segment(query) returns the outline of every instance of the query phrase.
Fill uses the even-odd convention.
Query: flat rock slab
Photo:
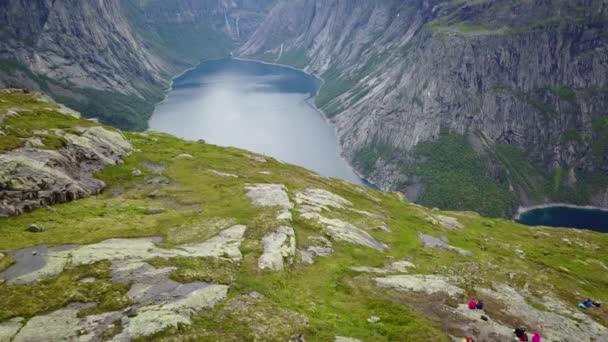
[[[91,307],[91,305],[77,304],[71,304],[66,307],[47,314],[33,317],[24,325],[18,321],[19,332],[14,337],[13,342],[23,342],[40,341],[43,335],[45,341],[99,341],[101,335],[115,320],[121,320],[123,327],[122,332],[114,337],[111,341],[130,341],[135,338],[149,336],[170,327],[175,327],[179,324],[191,324],[191,316],[198,312],[211,308],[224,299],[227,294],[228,286],[222,285],[212,285],[201,283],[192,283],[189,291],[185,291],[181,294],[175,294],[169,299],[160,304],[145,305],[129,310],[130,314],[126,316],[126,312],[118,311],[83,317],[78,317],[78,312],[84,308]]]
[[[296,246],[295,233],[292,227],[284,226],[280,226],[275,231],[268,234],[263,238],[264,252],[258,260],[258,267],[261,269],[266,269],[274,271],[283,271],[285,263],[292,264],[296,251]]]
[[[291,209],[293,206],[289,199],[286,187],[284,185],[276,184],[256,184],[254,185],[249,185],[245,187],[247,194],[253,205],[265,207],[279,207]]]
[[[239,176],[233,174],[221,172],[216,170],[210,169],[209,172],[217,176],[225,178],[239,178]]]
[[[438,238],[418,232],[417,235],[419,239],[423,242],[425,248],[437,248],[441,249],[454,251],[464,256],[472,256],[473,254],[472,252],[456,247],[449,245],[449,240],[444,236]]]
[[[413,263],[406,261],[398,261],[392,263],[384,268],[364,267],[366,266],[353,267],[351,268],[353,271],[367,273],[387,274],[390,273],[407,273],[410,268],[414,268],[416,267]]]
[[[313,265],[316,257],[327,257],[333,255],[334,250],[332,244],[329,240],[324,237],[310,237],[309,240],[312,243],[305,249],[298,251],[301,260],[304,264]]]
[[[277,184],[257,184],[253,185],[248,185],[245,187],[246,193],[253,205],[265,207],[277,207],[280,209],[277,215],[277,220],[285,220],[290,221],[293,215],[288,211],[294,207],[290,200],[287,192],[287,188],[283,185]]]
[[[492,298],[501,302],[506,306],[503,311],[507,314],[521,319],[534,329],[541,331],[543,335],[543,341],[572,341],[572,337],[576,335],[576,341],[608,341],[608,329],[596,322],[588,316],[577,311],[569,309],[567,304],[562,303],[555,299],[545,300],[541,304],[548,303],[550,306],[551,312],[544,311],[540,310],[529,304],[527,299],[518,291],[512,287],[504,284],[497,284],[491,289],[482,289],[478,290],[481,295]]]
[[[175,300],[160,304],[144,306],[140,308],[136,311],[137,315],[133,317],[123,316],[122,321],[123,327],[123,331],[112,339],[112,341],[129,341],[137,337],[148,336],[157,333],[170,327],[176,327],[180,324],[191,324],[191,316],[196,313],[213,307],[227,297],[228,286],[222,285],[208,285],[197,289]]]
[[[431,215],[425,218],[429,222],[430,222],[435,225],[440,225],[447,229],[452,230],[459,230],[464,228],[464,225],[460,223],[457,219],[449,216],[440,215],[436,214],[438,215]]]
[[[237,225],[224,230],[211,239],[201,243],[180,245],[178,249],[162,249],[155,245],[162,240],[158,238],[120,239],[111,239],[95,244],[80,246],[66,246],[54,248],[30,248],[18,251],[13,254],[16,260],[15,264],[1,274],[10,284],[35,282],[55,276],[62,272],[68,263],[74,266],[88,264],[103,260],[109,260],[115,262],[138,264],[146,260],[158,257],[166,259],[174,257],[207,257],[224,258],[234,261],[241,261],[242,255],[239,249],[246,227],[241,225]],[[34,256],[32,250],[39,250]]]
[[[379,287],[390,288],[401,291],[423,292],[428,294],[445,293],[452,297],[464,294],[464,290],[457,286],[451,284],[450,279],[446,277],[437,275],[396,275],[386,277],[373,279]]]
[[[336,336],[334,341],[337,342],[362,342],[361,340],[349,337],[337,336]]]
[[[456,308],[450,310],[455,314],[467,318],[469,322],[466,327],[463,327],[463,330],[477,332],[476,339],[482,341],[509,341],[513,340],[514,334],[513,335],[514,328],[507,326],[495,321],[487,314],[482,310],[473,310],[469,309],[467,304],[461,304]],[[487,320],[481,320],[481,315],[486,316]]]
[[[25,319],[21,318],[13,318],[13,319],[0,323],[0,342],[7,342],[12,341],[14,337],[19,331],[25,323]]]
[[[332,193],[326,190],[313,188],[309,188],[295,194],[295,200],[298,205],[306,207],[311,211],[329,210],[331,208],[339,209],[352,206],[351,202],[338,195]]]
[[[387,245],[378,241],[366,232],[347,222],[337,219],[329,219],[324,217],[317,213],[306,213],[301,216],[306,219],[319,221],[324,227],[327,233],[332,239],[365,246],[379,251],[383,251],[387,249]]]

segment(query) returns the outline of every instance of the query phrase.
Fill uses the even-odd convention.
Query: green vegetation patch
[[[170,275],[171,279],[181,283],[188,283],[198,281],[220,284],[231,284],[236,278],[239,268],[239,264],[229,260],[210,258],[198,258],[178,257],[169,259],[156,258],[148,261],[152,266],[159,268],[162,267],[176,267],[177,269]]]
[[[6,152],[20,147],[24,145],[27,139],[36,136],[39,138],[43,148],[55,150],[65,147],[66,139],[57,134],[54,130],[60,129],[70,131],[70,133],[78,133],[72,128],[79,127],[87,127],[97,124],[87,120],[78,118],[59,112],[59,106],[55,103],[40,99],[39,95],[32,93],[16,92],[0,92],[0,115],[4,116],[0,123],[0,152]]]
[[[466,136],[450,133],[442,133],[437,142],[420,144],[416,147],[414,155],[422,161],[416,164],[409,172],[423,177],[425,185],[425,190],[419,201],[422,205],[431,206],[455,210],[465,210],[469,208],[476,208],[480,214],[497,217],[508,217],[512,214],[511,199],[507,184],[501,184],[488,174],[489,161],[486,156],[479,154],[470,144]]]
[[[20,285],[14,285],[0,284],[0,321],[15,317],[31,317],[37,314],[59,309],[72,302],[93,303],[99,303],[94,307],[80,313],[84,315],[113,311],[126,307],[130,304],[130,299],[125,295],[129,288],[128,284],[112,283],[111,278],[111,266],[109,262],[99,262],[94,264],[68,268],[55,279],[46,280],[36,284]],[[83,283],[78,281],[88,277],[97,279],[93,282]]]

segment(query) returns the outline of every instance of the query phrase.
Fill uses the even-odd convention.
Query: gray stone
[[[274,271],[283,271],[285,263],[292,264],[296,251],[295,233],[292,227],[285,226],[280,226],[275,231],[268,234],[263,238],[264,252],[258,260],[258,267],[261,269],[266,269]]]
[[[86,277],[81,279],[77,282],[82,283],[92,283],[97,281],[97,278],[93,277]]]
[[[67,202],[99,193],[105,186],[104,182],[94,178],[94,174],[107,165],[115,165],[122,162],[121,158],[129,153],[132,149],[131,145],[122,134],[99,127],[77,127],[79,134],[68,133],[61,130],[55,130],[55,134],[65,138],[68,144],[59,150],[49,150],[41,148],[24,147],[16,149],[0,155],[0,183],[4,184],[2,199],[0,203],[0,216],[12,216],[57,203]]]
[[[337,342],[362,342],[361,340],[349,337],[336,336],[334,341]]]
[[[247,154],[246,157],[254,161],[262,163],[266,163],[268,161],[265,158],[258,156]]]
[[[491,298],[500,302],[505,306],[502,312],[525,321],[527,325],[543,332],[543,340],[554,341],[571,341],[574,335],[577,341],[604,341],[608,340],[608,329],[593,320],[592,318],[577,310],[570,304],[566,304],[553,298],[546,296],[539,299],[524,296],[521,292],[510,286],[503,284],[495,284],[492,289],[478,289],[478,293],[487,298]],[[535,301],[541,304],[552,311],[546,311],[540,310],[528,303]]]
[[[473,254],[472,252],[456,247],[449,245],[447,237],[443,236],[439,238],[436,238],[432,236],[424,234],[419,232],[417,235],[419,239],[423,242],[425,248],[436,248],[453,251],[458,253],[464,256],[472,256]]]
[[[255,185],[249,185],[245,187],[247,194],[253,205],[265,207],[279,207],[287,209],[293,208],[293,205],[290,201],[288,196],[286,187],[284,185],[274,184],[257,184]]]
[[[416,266],[410,262],[406,261],[397,261],[383,268],[365,267],[366,266],[356,267],[351,268],[353,271],[367,273],[387,274],[390,273],[407,273],[410,268],[415,268]]]
[[[155,215],[160,214],[166,211],[165,210],[164,208],[158,208],[152,207],[154,208],[146,208],[144,211],[145,214],[148,215]]]
[[[216,170],[210,169],[209,171],[213,174],[220,177],[229,178],[239,178],[238,176],[233,174],[221,172]]]
[[[452,230],[459,230],[464,228],[464,225],[462,224],[455,218],[447,216],[435,214],[436,215],[430,215],[425,219],[435,225],[440,225],[447,229]]]
[[[156,333],[171,327],[176,327],[180,324],[191,324],[191,315],[213,307],[227,297],[228,286],[222,285],[209,285],[191,292],[176,300],[160,304],[148,305],[136,310],[136,315],[132,317],[123,316],[122,321],[123,327],[123,331],[113,338],[112,341],[129,341],[135,338],[149,336]]]
[[[318,209],[318,211],[323,210],[328,210],[331,208],[341,209],[352,205],[352,203],[342,197],[332,193],[326,190],[313,188],[309,188],[304,190],[303,192],[296,193],[295,198],[296,203],[301,206],[307,206]]]
[[[180,245],[175,249],[165,249],[155,246],[162,239],[154,238],[124,239],[111,239],[90,245],[47,248],[37,248],[41,251],[40,255],[32,256],[30,252],[33,249],[26,249],[15,252],[16,263],[7,270],[0,274],[6,277],[8,284],[21,283],[29,283],[49,278],[58,275],[68,263],[74,266],[89,264],[102,260],[109,260],[113,263],[119,263],[128,269],[140,267],[141,263],[152,258],[161,258],[166,259],[174,257],[208,257],[221,258],[233,261],[239,261],[243,258],[239,249],[247,226],[237,225],[221,231],[218,235],[204,242]]]
[[[139,177],[143,175],[142,171],[136,168],[132,170],[132,176],[137,177]]]
[[[7,321],[0,322],[0,342],[8,342],[12,341],[14,337],[19,331],[25,323],[25,318],[14,318]]]
[[[374,316],[372,316],[367,319],[367,321],[370,323],[376,323],[380,321],[381,320],[380,317]]]
[[[379,287],[390,288],[400,291],[404,291],[423,292],[428,294],[445,293],[452,297],[464,294],[464,290],[452,284],[450,279],[446,277],[437,275],[395,275],[382,278],[375,278],[373,279]]]
[[[191,154],[183,153],[184,154],[180,154],[175,157],[176,159],[189,160],[193,160],[194,158]]]
[[[324,217],[317,213],[304,213],[301,218],[312,220],[316,220],[324,226],[327,233],[333,239],[361,245],[380,251],[385,251],[388,247],[386,244],[379,242],[366,232],[347,222],[337,219],[329,219]]]
[[[245,188],[248,196],[253,205],[265,207],[278,207],[277,220],[288,221],[292,221],[292,216],[289,210],[293,208],[293,204],[290,202],[286,187],[284,185],[274,184],[258,184],[254,185],[247,185]]]

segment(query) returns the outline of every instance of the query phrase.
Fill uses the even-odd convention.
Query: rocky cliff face
[[[168,2],[162,1],[114,0],[91,1],[10,0],[0,3],[0,17],[5,24],[0,36],[0,86],[28,87],[45,91],[89,116],[98,117],[107,123],[124,128],[143,129],[155,103],[159,101],[172,76],[203,58],[227,55],[234,45],[249,36],[260,19],[260,14],[270,2],[269,0],[249,1],[196,1],[184,0]]]
[[[556,201],[607,205],[608,169],[606,133],[608,124],[605,108],[608,101],[608,47],[607,43],[608,7],[603,1],[549,1],[544,3],[484,1],[323,1],[301,0],[280,2],[241,51],[245,55],[294,62],[278,55],[298,55],[303,67],[326,80],[316,103],[335,123],[346,156],[362,174],[384,188],[405,191],[410,198],[429,205],[480,210],[487,214],[507,216],[520,204]],[[489,196],[491,204],[482,204]]]

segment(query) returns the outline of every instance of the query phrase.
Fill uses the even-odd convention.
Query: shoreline
[[[561,207],[562,208],[568,208],[586,210],[596,210],[604,212],[608,212],[608,208],[600,207],[589,205],[576,205],[565,203],[561,203],[549,203],[530,206],[524,207],[520,206],[515,214],[514,219],[516,221],[520,220],[522,215],[527,212],[540,209],[557,208]]]

